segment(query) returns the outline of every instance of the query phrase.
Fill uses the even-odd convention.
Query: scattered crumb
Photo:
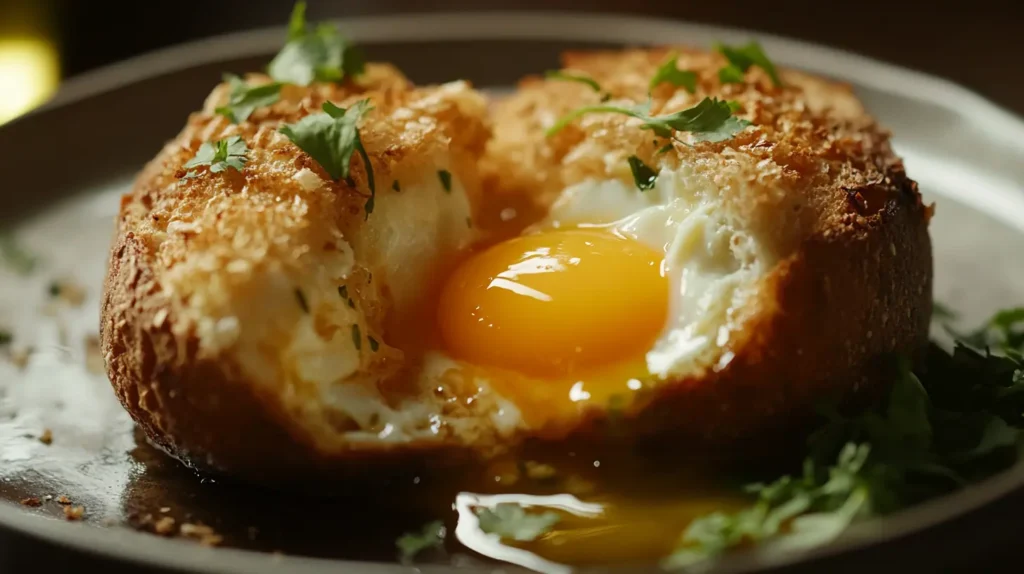
[[[185,523],[181,525],[179,532],[182,536],[197,539],[201,545],[208,546],[215,546],[219,544],[223,541],[223,537],[217,534],[211,527],[200,524]]]
[[[12,364],[19,369],[24,369],[28,364],[30,356],[34,350],[30,347],[22,347],[15,349],[11,349],[9,353],[9,359]]]
[[[66,519],[70,521],[75,521],[80,520],[83,518],[85,510],[83,506],[72,506],[68,505],[64,507],[64,514]]]
[[[91,373],[100,375],[105,374],[105,366],[102,354],[100,348],[99,338],[95,335],[90,335],[85,338],[85,361],[86,369]]]
[[[162,535],[169,535],[174,533],[176,521],[172,517],[166,516],[156,521],[153,527],[155,533]]]
[[[72,504],[72,501],[65,495],[61,495],[61,496],[56,499],[58,500],[56,500],[58,504],[67,506]]]
[[[45,501],[49,501],[53,500],[53,496],[51,495],[45,495],[44,498]]]
[[[41,435],[38,440],[45,445],[50,445],[53,441],[53,437],[51,429],[46,428]]]
[[[553,478],[556,474],[555,468],[549,464],[539,463],[535,461],[527,461],[523,464],[528,477],[533,480],[545,480]]]
[[[28,507],[39,507],[42,503],[39,498],[35,497],[29,497],[21,500],[20,503],[21,504]]]
[[[161,507],[159,510],[160,513],[166,513],[170,512],[171,508],[169,507]]]
[[[64,279],[52,282],[49,287],[49,293],[53,298],[58,299],[74,307],[79,307],[84,303],[87,293],[84,287],[73,281]]]
[[[578,475],[573,474],[566,477],[563,483],[563,487],[568,493],[579,496],[593,493],[597,486],[593,482],[589,481]]]

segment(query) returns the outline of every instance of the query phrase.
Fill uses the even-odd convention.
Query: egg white
[[[587,180],[567,188],[554,203],[548,215],[536,228],[599,227],[640,242],[665,254],[663,272],[669,281],[670,299],[668,318],[661,334],[645,357],[651,375],[662,378],[692,375],[708,368],[720,369],[730,362],[731,354],[722,351],[734,330],[737,311],[742,308],[770,264],[771,256],[752,234],[734,225],[729,209],[719,196],[721,184],[699,174],[690,166],[684,164],[676,168],[662,167],[652,189],[645,191],[622,179]],[[740,186],[744,182],[729,182]]]

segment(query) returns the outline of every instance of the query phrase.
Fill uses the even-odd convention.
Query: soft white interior
[[[443,188],[438,171],[451,168],[441,161],[407,172],[399,172],[401,192],[391,190],[392,181],[379,181],[375,208],[356,237],[337,237],[337,250],[309,252],[300,277],[271,270],[251,278],[220,315],[203,318],[199,336],[234,354],[248,377],[277,388],[282,379],[293,383],[287,387],[307,395],[311,400],[293,402],[316,410],[323,403],[353,420],[362,430],[352,434],[355,439],[399,442],[436,433],[441,423],[432,403],[426,400],[390,408],[377,388],[373,362],[377,352],[369,345],[363,310],[350,306],[337,289],[349,281],[355,253],[374,270],[374,284],[386,285],[395,306],[393,313],[404,313],[437,260],[471,243],[475,231],[467,224],[471,208],[461,183],[453,173],[450,191]],[[310,313],[302,312],[295,289],[302,292]],[[357,326],[362,339],[358,349],[353,340],[353,325]]]
[[[769,256],[757,238],[738,227],[726,204],[721,200],[720,185],[685,164],[675,169],[661,169],[653,189],[642,191],[630,182],[616,179],[585,181],[567,188],[555,203],[541,227],[594,226],[607,227],[665,253],[664,271],[671,289],[669,316],[661,336],[645,357],[651,374],[661,377],[689,375],[705,368],[721,368],[732,356],[723,350],[730,338],[737,310],[742,308],[756,281],[767,270]],[[746,185],[742,181],[730,185]]]

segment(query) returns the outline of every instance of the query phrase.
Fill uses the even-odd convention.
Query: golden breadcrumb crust
[[[651,90],[651,115],[662,115],[689,108],[708,96],[739,103],[738,115],[754,124],[724,142],[676,143],[668,153],[656,153],[668,141],[638,127],[639,121],[621,114],[588,114],[549,138],[544,133],[559,117],[579,107],[601,103],[603,95],[580,83],[536,77],[524,78],[516,92],[493,107],[494,134],[483,165],[485,188],[491,194],[530,194],[542,212],[565,187],[590,179],[620,179],[633,185],[626,158],[635,153],[647,164],[674,167],[684,164],[715,182],[740,227],[762,238],[778,262],[761,282],[757,300],[748,304],[740,331],[722,352],[734,354],[725,368],[689,378],[661,382],[628,412],[626,428],[655,442],[668,440],[672,432],[717,444],[804,422],[818,400],[825,398],[855,398],[890,380],[895,356],[915,357],[926,347],[932,300],[932,257],[928,226],[931,211],[890,146],[889,134],[862,107],[848,86],[790,70],[779,70],[784,86],[776,87],[763,69],[750,68],[743,84],[721,84],[717,71],[728,62],[721,55],[684,47],[622,50],[564,53],[563,69],[591,76],[609,96],[607,104],[629,106],[648,100],[649,81],[670,54],[678,54],[678,68],[698,73],[697,93],[664,83]]]
[[[361,138],[373,164],[378,194],[397,193],[388,187],[396,168],[410,173],[440,154],[452,160],[451,170],[470,194],[476,193],[476,164],[489,134],[483,113],[484,101],[463,83],[418,89],[391,66],[371,64],[358,83],[283,86],[280,102],[257,110],[238,126],[214,111],[227,100],[228,84],[215,87],[201,111],[192,114],[183,130],[141,171],[131,191],[123,197],[104,287],[101,320],[101,344],[109,377],[120,400],[152,441],[190,464],[267,480],[300,467],[327,464],[325,451],[340,450],[338,438],[354,424],[315,403],[316,389],[285,384],[283,375],[269,385],[254,382],[251,371],[217,346],[222,321],[210,329],[205,316],[229,308],[250,290],[253,276],[297,277],[310,273],[309,257],[343,261],[341,242],[356,248],[347,295],[364,318],[362,368],[370,385],[400,368],[402,352],[387,345],[383,333],[391,308],[387,277],[371,278],[380,266],[370,247],[357,245],[366,224],[367,174],[361,160],[353,159],[351,181],[331,181],[324,169],[279,132],[279,127],[320,111],[325,100],[344,107],[369,97],[375,107],[361,123]],[[199,167],[197,177],[187,179],[185,166],[203,143],[240,135],[250,148],[244,169],[212,174]],[[319,303],[308,292],[301,306],[289,291],[287,308],[317,314]],[[441,394],[429,396],[440,413],[458,410],[460,405]],[[306,169],[316,174],[316,186],[306,186],[295,176]],[[370,337],[381,343],[372,353],[364,350]],[[247,80],[255,84],[270,80],[256,74]],[[317,323],[317,330],[337,328]],[[396,393],[382,388],[385,397]]]

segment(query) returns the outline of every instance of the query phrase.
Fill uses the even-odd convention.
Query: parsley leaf
[[[662,83],[669,83],[674,86],[679,87],[684,87],[690,94],[695,93],[697,84],[697,73],[690,71],[685,71],[678,69],[677,65],[678,55],[673,53],[656,71],[649,84],[649,90],[653,91],[656,87]]]
[[[241,172],[247,160],[247,154],[249,150],[245,141],[239,136],[233,136],[212,142],[204,142],[197,151],[196,155],[182,166],[186,169],[191,169],[184,178],[196,178],[200,172],[192,168],[207,166],[210,173],[220,173],[230,168]]]
[[[269,106],[277,102],[280,98],[281,84],[276,82],[257,86],[250,86],[237,76],[228,74],[223,78],[232,87],[227,105],[216,108],[215,112],[226,117],[233,123],[237,124],[246,121],[256,108]]]
[[[520,504],[510,503],[499,503],[493,508],[480,508],[476,510],[479,521],[479,527],[483,532],[497,535],[502,538],[520,541],[531,541],[548,532],[560,520],[560,516],[555,512],[549,511],[537,514],[529,514]]]
[[[324,112],[304,117],[295,124],[281,126],[280,131],[322,166],[335,181],[349,178],[352,154],[358,152],[362,159],[366,170],[370,195],[364,207],[367,218],[374,208],[375,190],[373,166],[363,145],[357,123],[372,109],[368,99],[363,99],[346,109],[336,106],[330,102],[325,102],[322,107]]]
[[[650,102],[629,108],[604,105],[582,107],[564,116],[546,131],[546,135],[550,136],[564,128],[581,116],[592,113],[614,113],[626,115],[642,120],[641,129],[649,129],[661,137],[671,138],[673,130],[692,133],[695,141],[707,141],[714,142],[723,141],[732,137],[750,125],[750,122],[733,116],[729,103],[715,98],[705,98],[692,108],[670,114],[653,117],[649,115]]]
[[[1016,329],[1024,327],[1024,310],[1010,309],[1000,312],[975,333],[977,341],[997,341],[999,348],[976,347],[959,340],[950,352],[933,342],[923,367],[915,373],[905,361],[885,401],[853,417],[826,410],[827,422],[808,438],[808,454],[801,474],[784,476],[768,484],[752,484],[747,490],[758,497],[751,507],[732,514],[714,513],[694,521],[682,536],[678,550],[664,562],[669,567],[682,567],[706,560],[736,546],[770,539],[781,549],[812,546],[832,540],[854,521],[889,513],[954,490],[1012,466],[1020,456],[1024,442],[1024,341]]]
[[[580,83],[588,86],[601,95],[603,101],[610,99],[610,95],[603,91],[597,81],[585,74],[562,70],[550,70],[545,73],[545,78],[552,79],[562,80]]]
[[[782,82],[773,63],[769,60],[758,42],[753,41],[743,46],[731,46],[719,44],[716,49],[727,58],[730,64],[719,71],[719,79],[724,83],[743,83],[744,73],[752,66],[760,67],[770,78],[775,86],[783,86]]]
[[[0,234],[0,261],[6,266],[16,273],[22,275],[29,275],[35,268],[38,261],[37,257],[25,250],[17,241],[12,234]]]
[[[648,166],[636,155],[632,155],[627,159],[635,184],[640,191],[644,191],[654,188],[658,174],[653,169]]]
[[[450,172],[446,170],[438,170],[438,176],[443,188],[446,193],[450,193],[451,189],[452,177]]]
[[[348,43],[335,26],[326,23],[318,25],[311,29],[305,18],[306,2],[300,1],[295,4],[290,20],[287,41],[282,49],[269,64],[268,73],[275,81],[305,86],[317,81],[338,82],[347,77],[353,77],[364,73],[365,62],[360,52]]]
[[[362,343],[361,332],[358,324],[353,324],[351,330],[352,339],[354,346],[357,351],[360,351],[362,347]]]
[[[408,562],[421,552],[428,549],[435,548],[439,549],[443,547],[446,534],[446,529],[442,521],[439,520],[428,523],[419,532],[408,532],[404,534],[396,540],[396,545],[399,551],[401,561]]]

